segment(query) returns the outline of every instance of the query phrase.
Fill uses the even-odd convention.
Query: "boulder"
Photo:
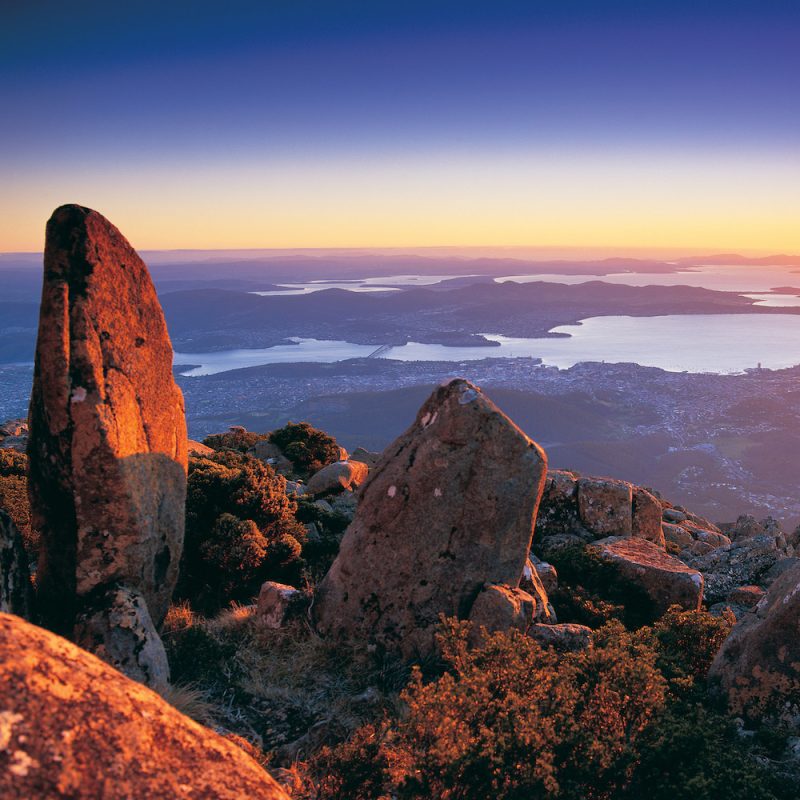
[[[632,511],[631,530],[634,537],[646,539],[663,548],[665,547],[665,537],[662,528],[662,505],[649,491],[635,485],[632,489]]]
[[[749,585],[750,586],[742,586],[738,587],[729,593],[727,600],[731,603],[737,604],[746,608],[752,608],[765,596],[766,592],[761,587]]]
[[[304,596],[302,592],[291,586],[267,580],[261,587],[257,603],[256,620],[261,627],[268,629],[278,629],[283,627],[293,611],[299,608],[303,604]]]
[[[622,481],[603,478],[581,478],[578,482],[577,496],[580,519],[588,530],[597,538],[609,536],[632,536],[632,507],[633,493],[631,484]]]
[[[139,594],[125,587],[114,587],[106,592],[105,596],[94,604],[97,610],[79,614],[74,627],[74,641],[80,646],[101,658],[131,679],[144,683],[160,692],[165,690],[169,682],[169,668],[165,649],[152,621],[145,601]]]
[[[202,457],[214,455],[216,451],[200,442],[189,439],[187,441],[187,450],[189,456]]]
[[[306,483],[306,493],[313,495],[326,494],[345,490],[352,491],[359,487],[367,478],[369,471],[368,466],[364,463],[356,461],[338,461],[324,467],[314,474]]]
[[[650,599],[654,617],[660,616],[674,603],[687,610],[699,610],[703,595],[703,577],[699,571],[690,568],[680,560],[669,555],[658,546],[646,540],[627,537],[608,537],[589,546],[602,560],[615,565],[621,578],[641,588]]]
[[[761,600],[741,618],[723,644],[711,667],[709,678],[718,682],[727,694],[732,712],[751,720],[771,718],[787,725],[795,731],[800,731],[800,565],[796,565],[776,580]]]
[[[33,594],[27,559],[21,536],[12,519],[4,510],[0,508],[0,612],[13,613],[30,620],[33,610]]]
[[[662,516],[665,522],[673,524],[678,524],[686,521],[687,517],[686,513],[678,509],[669,507],[663,509]]]
[[[670,542],[676,545],[681,549],[687,548],[691,546],[694,540],[690,532],[683,526],[676,524],[664,522],[662,528],[666,542]]]
[[[551,624],[537,623],[529,627],[527,634],[545,647],[553,647],[557,650],[566,651],[579,651],[589,649],[592,644],[592,631],[589,627],[573,623]]]
[[[534,621],[551,622],[556,622],[555,613],[549,601],[547,592],[536,568],[529,557],[523,570],[523,575],[521,579],[519,588],[530,595],[535,601],[535,606],[533,614]]]
[[[350,459],[364,463],[371,469],[375,467],[379,463],[382,453],[369,451],[362,447],[357,447],[350,456]]]
[[[484,639],[484,633],[515,630],[526,632],[533,623],[537,607],[537,599],[521,589],[499,584],[486,584],[474,600],[469,616],[472,627],[470,634],[470,643],[474,646],[479,645]]]
[[[530,559],[531,564],[537,575],[545,591],[548,595],[556,590],[558,586],[558,575],[555,566],[545,561],[543,561],[531,554]]]
[[[26,419],[17,418],[6,421],[0,425],[0,437],[19,437],[28,434],[28,423]]]
[[[546,474],[546,454],[474,386],[463,380],[453,380],[439,387],[422,406],[413,425],[384,451],[381,461],[361,488],[357,512],[341,543],[340,552],[320,586],[315,606],[317,627],[324,636],[368,641],[410,657],[434,652],[434,634],[440,614],[467,619],[476,598],[486,584],[505,584],[515,590],[519,585],[531,543],[533,526]]]
[[[152,691],[128,679],[102,661],[61,638],[11,615],[0,614],[0,796],[7,799],[52,798],[123,800],[131,798],[216,798],[223,800],[246,797],[256,800],[289,800],[283,790],[249,755],[232,743],[179,713]]]
[[[183,399],[172,375],[172,349],[162,310],[145,264],[116,228],[95,211],[74,205],[57,208],[47,225],[41,310],[30,411],[29,484],[33,527],[42,533],[37,578],[39,614],[48,628],[71,636],[77,614],[91,615],[100,610],[96,603],[113,587],[125,587],[141,596],[156,627],[165,616],[177,577],[183,542],[186,488],[187,440]]]

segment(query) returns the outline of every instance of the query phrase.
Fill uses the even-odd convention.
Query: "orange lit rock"
[[[197,798],[271,800],[289,800],[281,788],[249,755],[232,743],[179,713],[152,691],[132,681],[93,656],[61,638],[11,615],[0,614],[0,796],[7,800],[29,800],[33,798],[69,798],[73,800],[107,800]]]

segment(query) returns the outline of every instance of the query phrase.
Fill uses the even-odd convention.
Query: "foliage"
[[[25,454],[9,449],[0,449],[0,507],[8,513],[21,535],[28,556],[31,561],[35,561],[38,554],[39,544],[39,535],[31,528],[31,517],[28,490],[27,472],[28,460]]]
[[[797,784],[780,778],[775,770],[768,768],[763,758],[756,758],[751,746],[739,737],[732,721],[696,703],[673,703],[642,739],[640,760],[631,784],[623,796],[631,800],[646,797],[650,800],[774,800],[794,800],[797,796]]]
[[[203,440],[203,444],[219,452],[227,450],[231,450],[236,452],[245,453],[254,446],[257,442],[268,438],[268,434],[260,434],[236,427],[225,433],[212,434],[208,436]]]
[[[292,463],[296,472],[301,475],[307,476],[313,474],[323,467],[340,459],[340,448],[335,439],[326,433],[313,427],[308,422],[296,423],[290,422],[283,427],[272,432],[269,436],[270,441],[279,447],[283,453]]]
[[[232,450],[224,450],[212,456],[190,459],[187,490],[186,534],[178,594],[206,613],[210,613],[233,600],[249,601],[257,591],[260,583],[269,578],[284,580],[297,579],[302,566],[301,551],[306,531],[294,518],[296,504],[285,494],[285,480],[263,462]]]
[[[408,711],[404,716],[362,729],[348,744],[320,753],[320,798],[348,797],[359,800],[383,797],[468,799],[482,797],[507,798],[609,798],[629,781],[639,740],[665,704],[666,683],[656,667],[656,652],[617,623],[607,626],[597,636],[594,648],[584,652],[559,654],[518,633],[492,635],[480,650],[467,650],[465,625],[449,625],[442,644],[450,670],[426,685],[417,671],[403,696]]]
[[[680,692],[691,687],[695,682],[705,680],[712,662],[735,622],[735,617],[729,610],[720,618],[703,611],[684,611],[678,606],[672,606],[655,624],[648,632],[659,655],[658,664],[660,670],[670,682],[673,691]]]

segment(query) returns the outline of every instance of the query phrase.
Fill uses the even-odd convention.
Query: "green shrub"
[[[219,452],[227,450],[243,453],[245,453],[258,442],[268,438],[268,434],[260,434],[237,428],[224,433],[214,434],[209,435],[203,440],[203,444]]]
[[[38,556],[39,544],[39,534],[32,529],[27,476],[28,460],[26,455],[10,449],[0,449],[0,505],[9,515],[22,536],[24,546],[29,559],[34,562]]]
[[[302,567],[301,551],[306,529],[295,520],[296,504],[285,494],[285,480],[261,461],[228,449],[208,457],[190,459],[187,489],[186,532],[178,595],[205,613],[211,613],[231,601],[249,601],[257,593],[260,583],[267,579],[296,580]]]
[[[646,797],[650,800],[794,800],[798,795],[798,787],[795,781],[782,779],[774,770],[767,768],[750,746],[740,738],[730,720],[696,703],[673,703],[645,735],[640,744],[640,762],[634,773],[632,782],[622,797],[633,800]]]
[[[680,692],[705,679],[713,660],[735,623],[735,616],[729,611],[719,618],[704,611],[684,611],[678,606],[672,606],[654,625],[648,632],[658,653],[658,667],[670,682],[673,690]]]
[[[297,474],[306,476],[312,474],[327,465],[336,462],[340,456],[340,448],[335,439],[324,432],[315,428],[306,422],[298,423],[290,422],[283,427],[272,432],[269,436],[270,441],[279,447],[283,453],[292,463]]]

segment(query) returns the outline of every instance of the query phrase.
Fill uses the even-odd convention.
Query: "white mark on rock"
[[[434,496],[437,497],[442,497],[442,490],[438,487],[436,487],[434,491]]]
[[[387,491],[387,495],[391,498],[395,497],[397,491],[397,487],[395,485],[391,485]]]
[[[75,387],[72,393],[71,398],[71,403],[77,403],[85,401],[87,394],[87,390],[83,387]]]
[[[469,388],[465,388],[462,392],[459,398],[458,402],[462,405],[467,404],[473,401],[478,397],[478,393],[473,389]]]
[[[431,414],[430,413],[426,413],[422,418],[420,422],[423,428],[428,426],[426,425],[428,425],[431,418]]]

